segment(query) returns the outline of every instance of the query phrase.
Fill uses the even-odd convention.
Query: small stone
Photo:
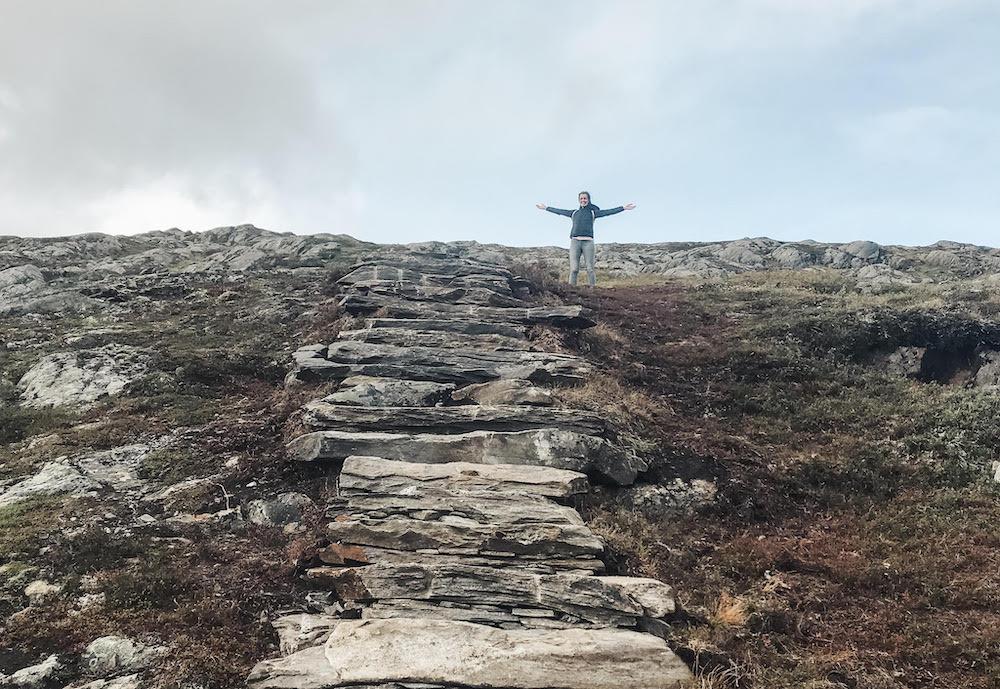
[[[150,666],[165,655],[168,650],[164,646],[147,646],[125,637],[109,635],[94,640],[86,648],[81,657],[81,664],[85,672],[93,677],[105,678],[120,674],[137,672]]]
[[[244,516],[246,520],[252,523],[265,526],[284,526],[301,521],[304,511],[313,505],[313,501],[307,496],[294,492],[281,493],[271,500],[253,500],[244,507]]]
[[[32,582],[27,585],[24,590],[24,594],[28,597],[31,604],[34,605],[42,604],[58,595],[62,590],[61,586],[40,579]]]

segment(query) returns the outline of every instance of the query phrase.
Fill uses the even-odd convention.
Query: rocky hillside
[[[996,409],[1000,408],[1000,297],[995,294],[996,250],[948,243],[922,248],[784,243],[759,239],[713,244],[599,245],[603,289],[574,291],[562,285],[564,249],[515,249],[472,243],[378,246],[335,235],[295,236],[244,226],[195,234],[172,231],[127,237],[0,238],[0,678],[0,687],[235,687],[612,687],[623,679],[648,687],[994,687],[1000,651],[1000,559]]]

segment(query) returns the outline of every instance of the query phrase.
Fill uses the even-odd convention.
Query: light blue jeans
[[[578,276],[581,255],[583,256],[588,276],[588,284],[593,287],[596,283],[595,266],[595,242],[592,240],[581,240],[571,238],[570,253],[570,274],[569,281],[571,285],[576,285]]]

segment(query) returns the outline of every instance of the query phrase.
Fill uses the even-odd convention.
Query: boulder
[[[973,384],[976,387],[995,387],[1000,386],[1000,351],[989,349],[983,349],[977,352],[977,357],[979,366],[976,372]]]
[[[500,689],[619,689],[625,677],[628,685],[648,689],[678,689],[694,679],[689,669],[659,638],[648,634],[617,629],[509,630],[457,621],[417,619],[394,619],[386,620],[346,620],[335,629],[324,648],[312,649],[257,665],[247,680],[251,689],[313,689],[351,685],[378,685],[394,682]]]

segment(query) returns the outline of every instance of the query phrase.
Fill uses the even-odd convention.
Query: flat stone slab
[[[431,407],[449,398],[450,393],[455,389],[454,384],[406,380],[371,378],[363,379],[359,378],[346,385],[346,379],[341,385],[341,389],[323,398],[322,403],[327,406],[342,405],[369,407]]]
[[[353,455],[382,457],[386,459],[437,464],[452,462],[467,462],[475,464],[510,464],[543,466],[580,472],[622,485],[631,484],[646,465],[640,460],[623,452],[601,438],[553,428],[512,432],[480,431],[458,434],[415,434],[370,432],[318,431],[307,433],[292,440],[286,447],[290,456],[299,461],[343,460]]]
[[[403,329],[423,331],[438,331],[472,335],[498,335],[504,337],[516,339],[526,339],[526,326],[474,320],[409,319],[387,318],[370,318],[365,321],[368,329]]]
[[[595,414],[585,411],[560,408],[507,405],[482,406],[468,405],[445,407],[416,406],[412,407],[347,405],[329,403],[330,398],[338,399],[336,394],[322,400],[313,401],[304,405],[303,424],[314,430],[333,429],[344,431],[374,431],[447,434],[462,433],[478,430],[495,431],[518,431],[547,428],[556,428],[586,435],[603,436],[608,430],[605,422]]]
[[[362,494],[374,494],[395,495],[414,487],[436,487],[457,490],[481,490],[490,489],[500,492],[522,492],[551,498],[564,499],[588,491],[588,483],[585,475],[578,472],[550,468],[508,464],[487,465],[464,462],[433,464],[397,461],[367,456],[352,456],[345,460],[339,479],[340,495],[347,497]]]
[[[591,372],[590,366],[579,357],[543,352],[521,351],[486,351],[474,349],[421,347],[410,347],[350,341],[339,341],[329,345],[323,360],[336,364],[349,366],[352,375],[357,375],[462,384],[478,383],[503,378],[527,379],[537,382],[556,382],[579,383]],[[316,352],[301,354],[296,360],[301,367],[320,357]]]
[[[348,505],[327,525],[328,537],[338,544],[417,552],[434,551],[505,558],[532,557],[599,558],[603,553],[603,544],[583,522],[577,511],[544,498],[521,493],[503,493],[496,491],[451,490],[436,488],[412,488],[391,496],[359,495],[351,498]]]
[[[310,689],[356,685],[376,685],[394,682],[421,683],[495,689],[620,689],[625,686],[647,689],[677,689],[694,680],[689,668],[658,637],[638,632],[616,629],[507,630],[459,621],[416,619],[383,619],[379,620],[346,620],[335,628],[325,646],[303,651],[287,657],[258,664],[247,679],[251,689]]]
[[[651,579],[634,579],[627,577],[598,577],[564,573],[548,575],[520,571],[511,568],[477,567],[462,565],[378,564],[373,566],[341,568],[325,567],[309,569],[306,577],[313,583],[334,591],[341,600],[358,602],[421,601],[472,606],[489,606],[499,612],[496,618],[498,623],[508,623],[511,617],[524,617],[518,610],[534,610],[526,617],[540,617],[594,625],[631,627],[643,616],[661,618],[675,611],[675,603],[672,588],[667,584]],[[427,607],[427,616],[435,616],[435,608]],[[483,619],[490,619],[483,611]]]
[[[408,281],[367,280],[355,282],[351,288],[361,295],[374,295],[399,298],[416,301],[425,301],[446,304],[463,304],[500,307],[511,307],[526,306],[521,300],[511,296],[509,286],[504,293],[496,291],[490,286],[465,286],[459,285],[437,286]]]
[[[337,339],[380,344],[387,344],[404,347],[414,347],[459,348],[489,350],[531,350],[533,345],[524,339],[494,334],[482,334],[476,335],[450,332],[445,330],[423,330],[400,328],[365,328],[361,329],[341,331]]]
[[[473,305],[449,304],[401,300],[393,296],[349,294],[339,304],[351,315],[369,315],[378,311],[383,316],[393,318],[438,319],[467,319],[531,325],[542,324],[568,328],[590,328],[597,324],[590,310],[578,305],[564,306],[549,306],[522,308],[505,308]]]
[[[346,275],[340,279],[341,284],[352,284],[356,281],[368,279],[387,279],[406,280],[414,276],[427,275],[441,276],[449,280],[466,276],[493,276],[507,280],[513,277],[511,272],[503,266],[455,257],[439,257],[427,255],[408,254],[398,256],[384,257],[359,263]]]

